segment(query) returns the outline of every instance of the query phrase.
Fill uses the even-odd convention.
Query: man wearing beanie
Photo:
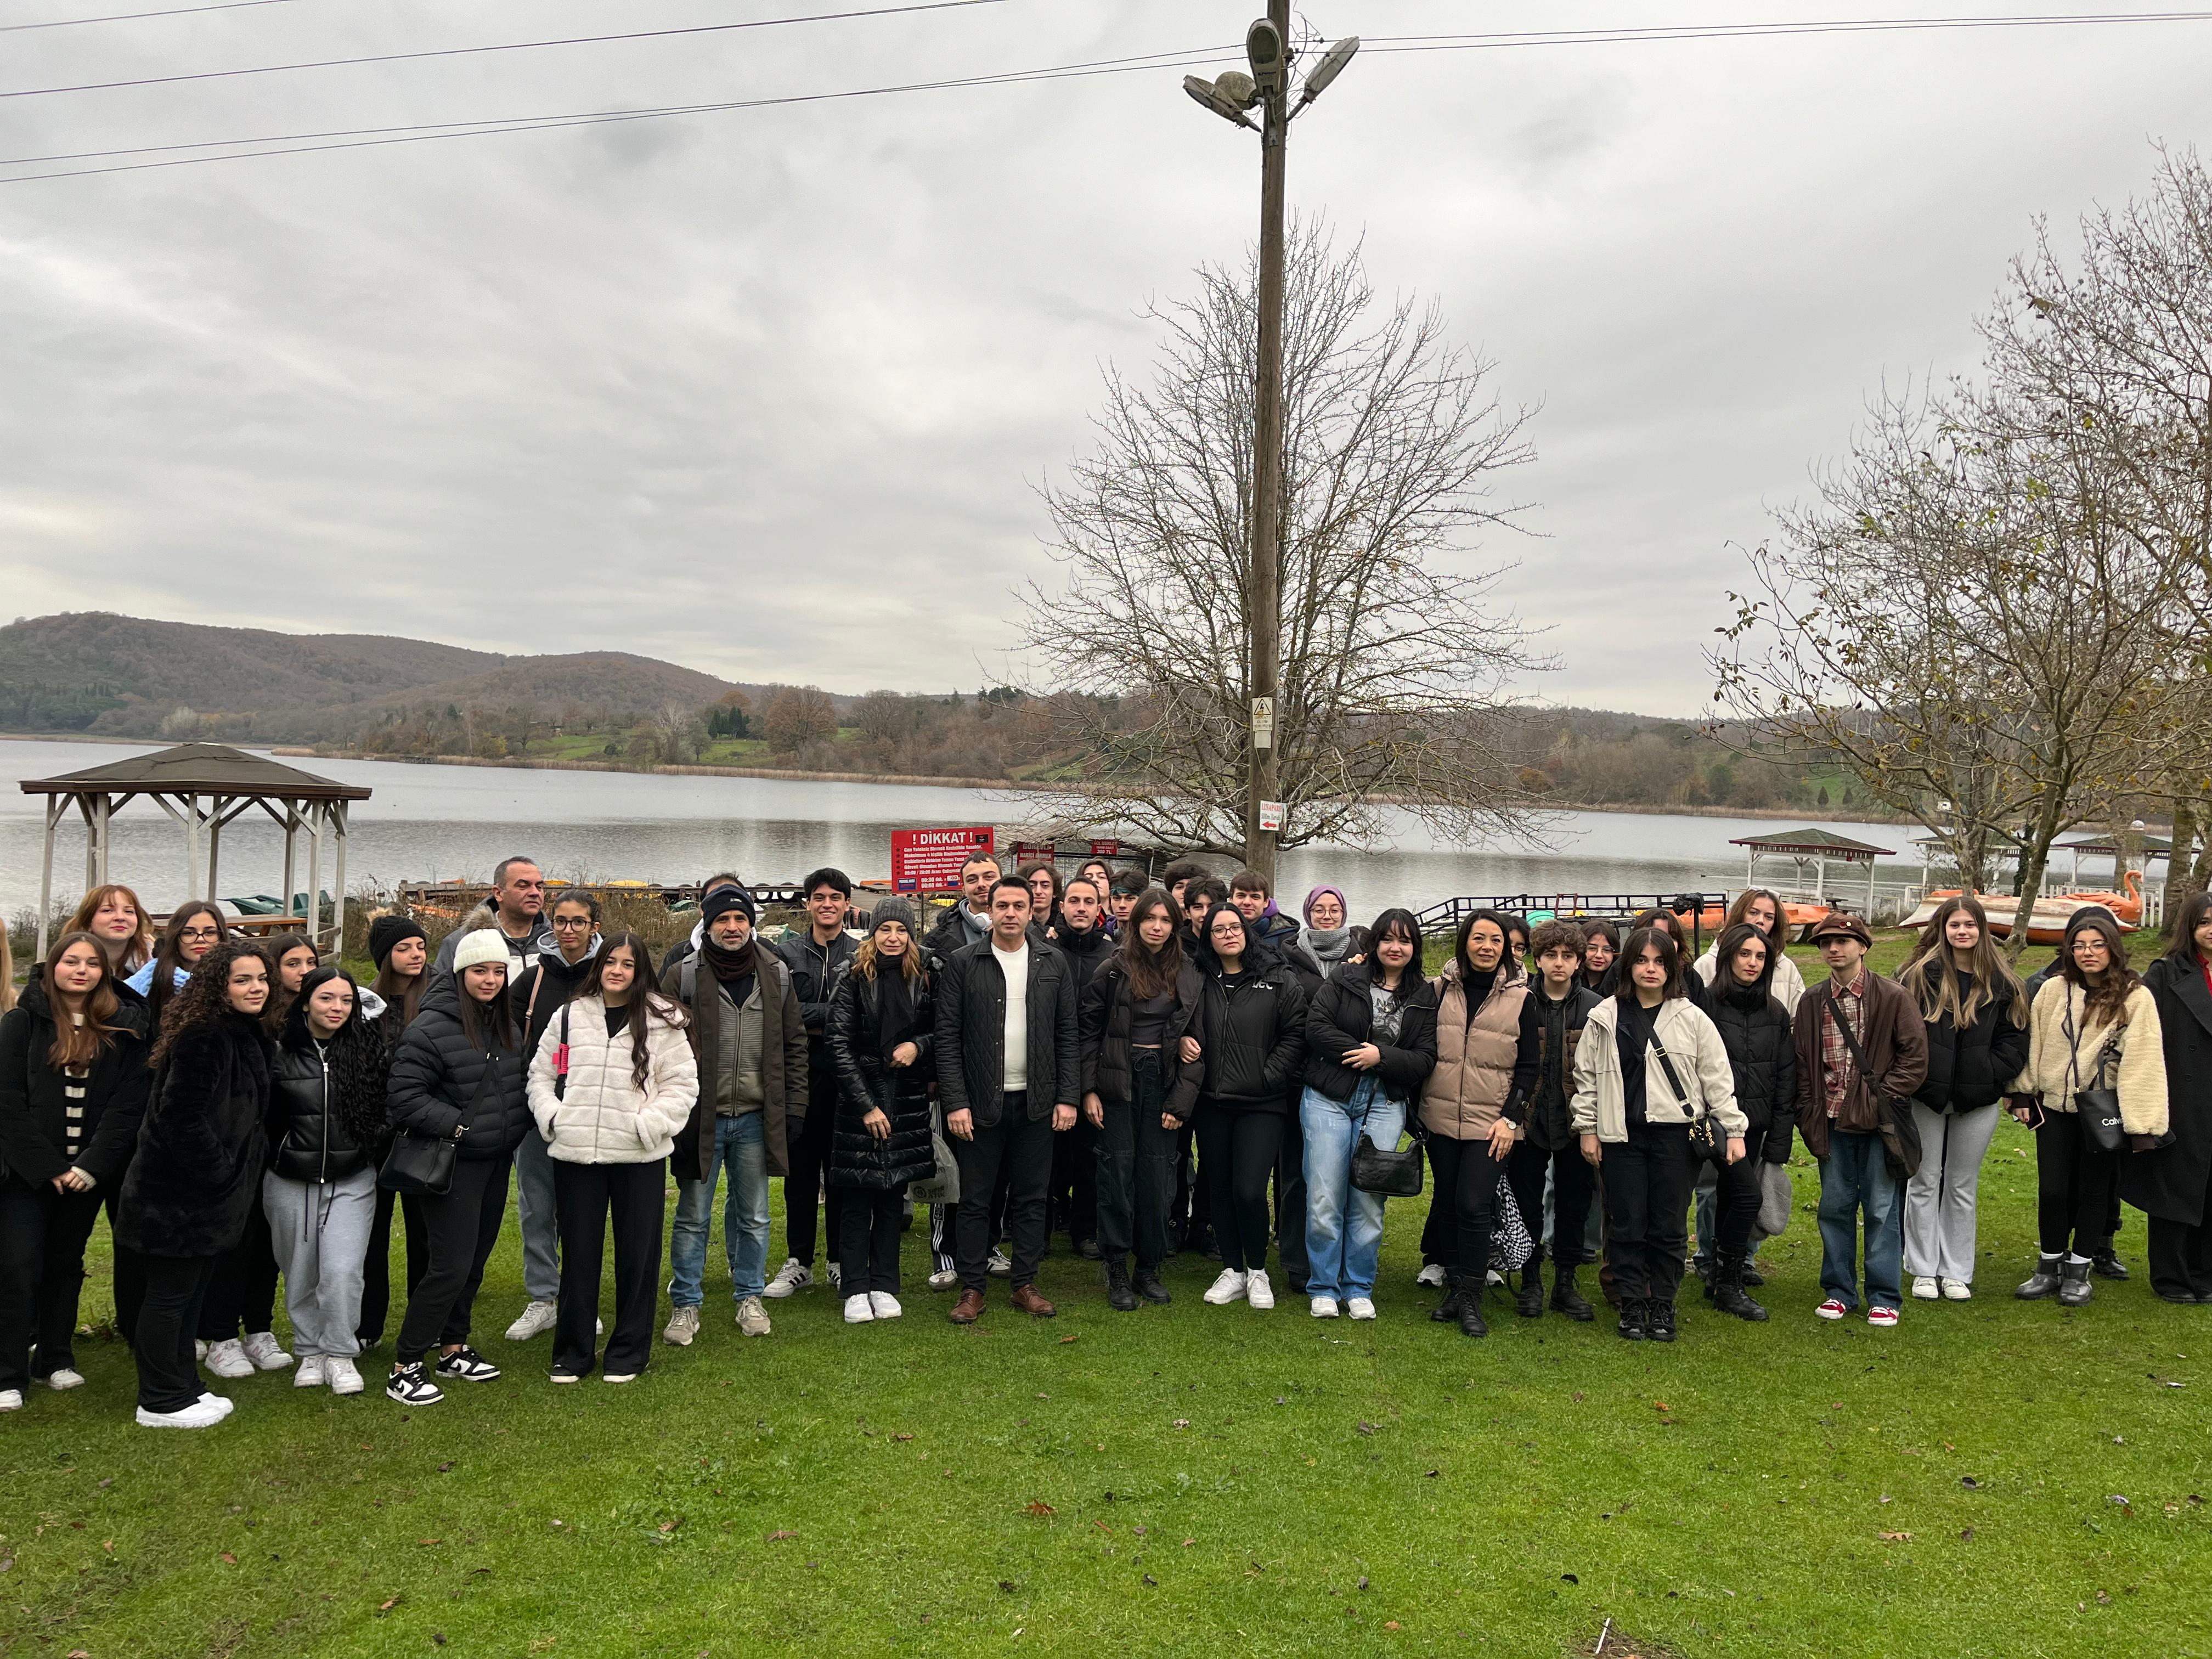
[[[1925,1024],[1911,994],[1894,981],[1870,971],[1863,960],[1873,941],[1868,926],[1856,916],[1834,911],[1814,926],[1811,937],[1831,969],[1828,980],[1806,992],[1793,1018],[1799,1100],[1796,1127],[1820,1166],[1821,1285],[1828,1295],[1815,1310],[1821,1319],[1841,1320],[1859,1305],[1859,1222],[1863,1213],[1865,1282],[1869,1323],[1883,1329],[1898,1324],[1902,1301],[1903,1188],[1911,1170],[1892,1168],[1881,1131],[1886,1114],[1900,1115],[1909,1133],[1911,1119],[1905,1106],[1926,1079],[1928,1053]]]
[[[750,893],[738,885],[713,890],[702,902],[704,934],[698,952],[663,969],[661,989],[688,1009],[701,1085],[690,1122],[676,1139],[672,1160],[680,1191],[672,1232],[672,1316],[663,1335],[669,1343],[688,1346],[698,1329],[708,1233],[718,1175],[726,1165],[730,1179],[723,1224],[738,1328],[746,1335],[767,1335],[772,1328],[764,1306],[771,1176],[788,1176],[788,1145],[803,1129],[809,1098],[809,1038],[788,966],[773,951],[759,947],[753,931],[758,908]]]

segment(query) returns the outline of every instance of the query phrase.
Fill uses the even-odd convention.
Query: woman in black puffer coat
[[[495,1380],[501,1373],[466,1344],[473,1303],[505,1214],[513,1156],[532,1123],[525,1067],[506,994],[507,946],[495,928],[465,935],[457,949],[451,975],[434,981],[392,1060],[387,1105],[394,1130],[459,1143],[449,1189],[421,1199],[428,1261],[410,1295],[386,1393],[399,1404],[427,1406],[443,1398],[423,1363],[434,1345],[441,1350],[434,1368],[439,1377],[474,1382]]]
[[[1784,1164],[1789,1158],[1796,1107],[1796,1065],[1791,1018],[1772,989],[1778,949],[1754,923],[1739,923],[1725,929],[1717,944],[1715,968],[1705,1006],[1729,1058],[1737,1104],[1747,1121],[1742,1159],[1716,1164],[1718,1246],[1706,1284],[1707,1299],[1723,1310],[1753,1322],[1765,1322],[1767,1311],[1749,1297],[1744,1285],[1751,1237],[1762,1200],[1759,1173],[1763,1164]]]
[[[936,1174],[929,1095],[934,1013],[930,976],[914,933],[912,908],[896,897],[878,902],[867,936],[831,999],[827,1037],[838,1081],[828,1180],[848,1193],[840,1212],[837,1244],[847,1323],[900,1317],[898,1259],[903,1192],[908,1184]]]
[[[235,939],[211,950],[166,1009],[153,1056],[155,1073],[136,1153],[122,1182],[117,1218],[118,1243],[144,1257],[146,1291],[133,1340],[140,1381],[137,1420],[143,1426],[207,1427],[228,1415],[231,1403],[200,1389],[193,1346],[201,1308],[219,1261],[243,1238],[265,1163],[264,1123],[271,1083],[270,1046],[260,1022],[276,975],[260,945]]]

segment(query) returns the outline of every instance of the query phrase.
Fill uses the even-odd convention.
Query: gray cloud
[[[627,647],[736,676],[935,690],[1000,669],[1016,585],[1049,574],[1035,486],[1084,447],[1102,361],[1142,369],[1146,299],[1188,291],[1194,264],[1237,258],[1254,222],[1255,149],[1189,106],[1165,70],[0,187],[0,542],[9,614],[88,607],[291,628],[388,629],[493,648]],[[1363,57],[1296,130],[1292,197],[1362,237],[1378,289],[1433,294],[1513,401],[1541,402],[1538,464],[1512,482],[1541,538],[1500,538],[1467,556],[1520,561],[1504,592],[1564,659],[1539,696],[1680,713],[1702,702],[1701,644],[1771,505],[1796,497],[1881,380],[1971,366],[1970,321],[2040,210],[2063,220],[2143,186],[2152,136],[2201,143],[2212,26],[2168,26]],[[198,138],[760,95],[1064,62],[1232,40],[1252,8],[1205,0],[1021,1],[963,13],[0,103],[0,150],[10,156]],[[333,3],[9,37],[6,86],[772,14],[785,4],[417,3],[360,11]],[[1469,9],[1442,0],[1345,0],[1308,11],[1333,33],[1408,33],[1469,27]],[[1524,3],[1481,8],[1482,27],[1623,21],[1618,7]],[[1690,3],[1682,20],[1752,18],[1765,8]],[[551,624],[509,620],[561,599]]]

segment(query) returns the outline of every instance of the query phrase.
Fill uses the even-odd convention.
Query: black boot
[[[1481,1309],[1483,1275],[1477,1273],[1463,1278],[1455,1274],[1458,1323],[1462,1334],[1470,1337],[1481,1337],[1487,1334],[1487,1327]]]
[[[1138,1296],[1151,1304],[1164,1305],[1171,1302],[1171,1296],[1161,1281],[1158,1267],[1139,1263],[1134,1275],[1133,1287]]]
[[[1675,1310],[1673,1300],[1654,1298],[1645,1304],[1644,1313],[1645,1329],[1650,1340],[1671,1344],[1676,1338]]]
[[[1747,1287],[1762,1287],[1765,1283],[1764,1276],[1752,1264],[1747,1258],[1741,1273],[1741,1283]]]
[[[1139,1301],[1131,1285],[1126,1261],[1118,1255],[1106,1262],[1107,1296],[1110,1306],[1117,1311],[1132,1311],[1137,1309]]]
[[[2091,1262],[2068,1260],[2061,1263],[2061,1280],[2057,1298],[2062,1307],[2075,1308],[2087,1304],[2092,1298],[2093,1287],[2090,1282]]]
[[[1718,1310],[1752,1322],[1765,1322],[1770,1317],[1767,1310],[1746,1293],[1743,1264],[1740,1257],[1723,1257],[1707,1294]]]
[[[2118,1257],[2114,1249],[2109,1243],[2091,1255],[2091,1267],[2096,1276],[2116,1281],[2126,1281],[2130,1278],[2130,1271]]]
[[[1540,1270],[1541,1256],[1533,1255],[1521,1270],[1521,1282],[1516,1302],[1516,1311],[1520,1317],[1540,1318],[1544,1311],[1544,1293]]]
[[[1085,1259],[1096,1261],[1102,1259],[1103,1253],[1098,1241],[1093,1237],[1077,1241],[1075,1247],[1077,1254]]]
[[[2016,1299],[2045,1299],[2055,1295],[2060,1285],[2062,1257],[2057,1255],[2039,1253],[2037,1269],[2015,1289]]]
[[[1445,1297],[1429,1316],[1431,1322],[1449,1323],[1460,1319],[1462,1303],[1468,1299],[1465,1279],[1455,1270],[1449,1274]],[[1482,1280],[1479,1275],[1474,1279],[1474,1299],[1479,1303]]]
[[[1619,1334],[1626,1340],[1644,1340],[1648,1334],[1645,1323],[1645,1302],[1641,1298],[1624,1296],[1620,1304]]]
[[[1551,1298],[1551,1309],[1580,1322],[1591,1322],[1595,1318],[1594,1309],[1582,1295],[1576,1285],[1577,1267],[1574,1264],[1554,1261],[1553,1288]]]

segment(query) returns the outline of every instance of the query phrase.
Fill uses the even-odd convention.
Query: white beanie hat
[[[464,936],[457,947],[453,962],[453,970],[457,977],[471,967],[488,963],[496,963],[504,967],[509,964],[510,956],[506,941],[496,929],[478,929]]]

